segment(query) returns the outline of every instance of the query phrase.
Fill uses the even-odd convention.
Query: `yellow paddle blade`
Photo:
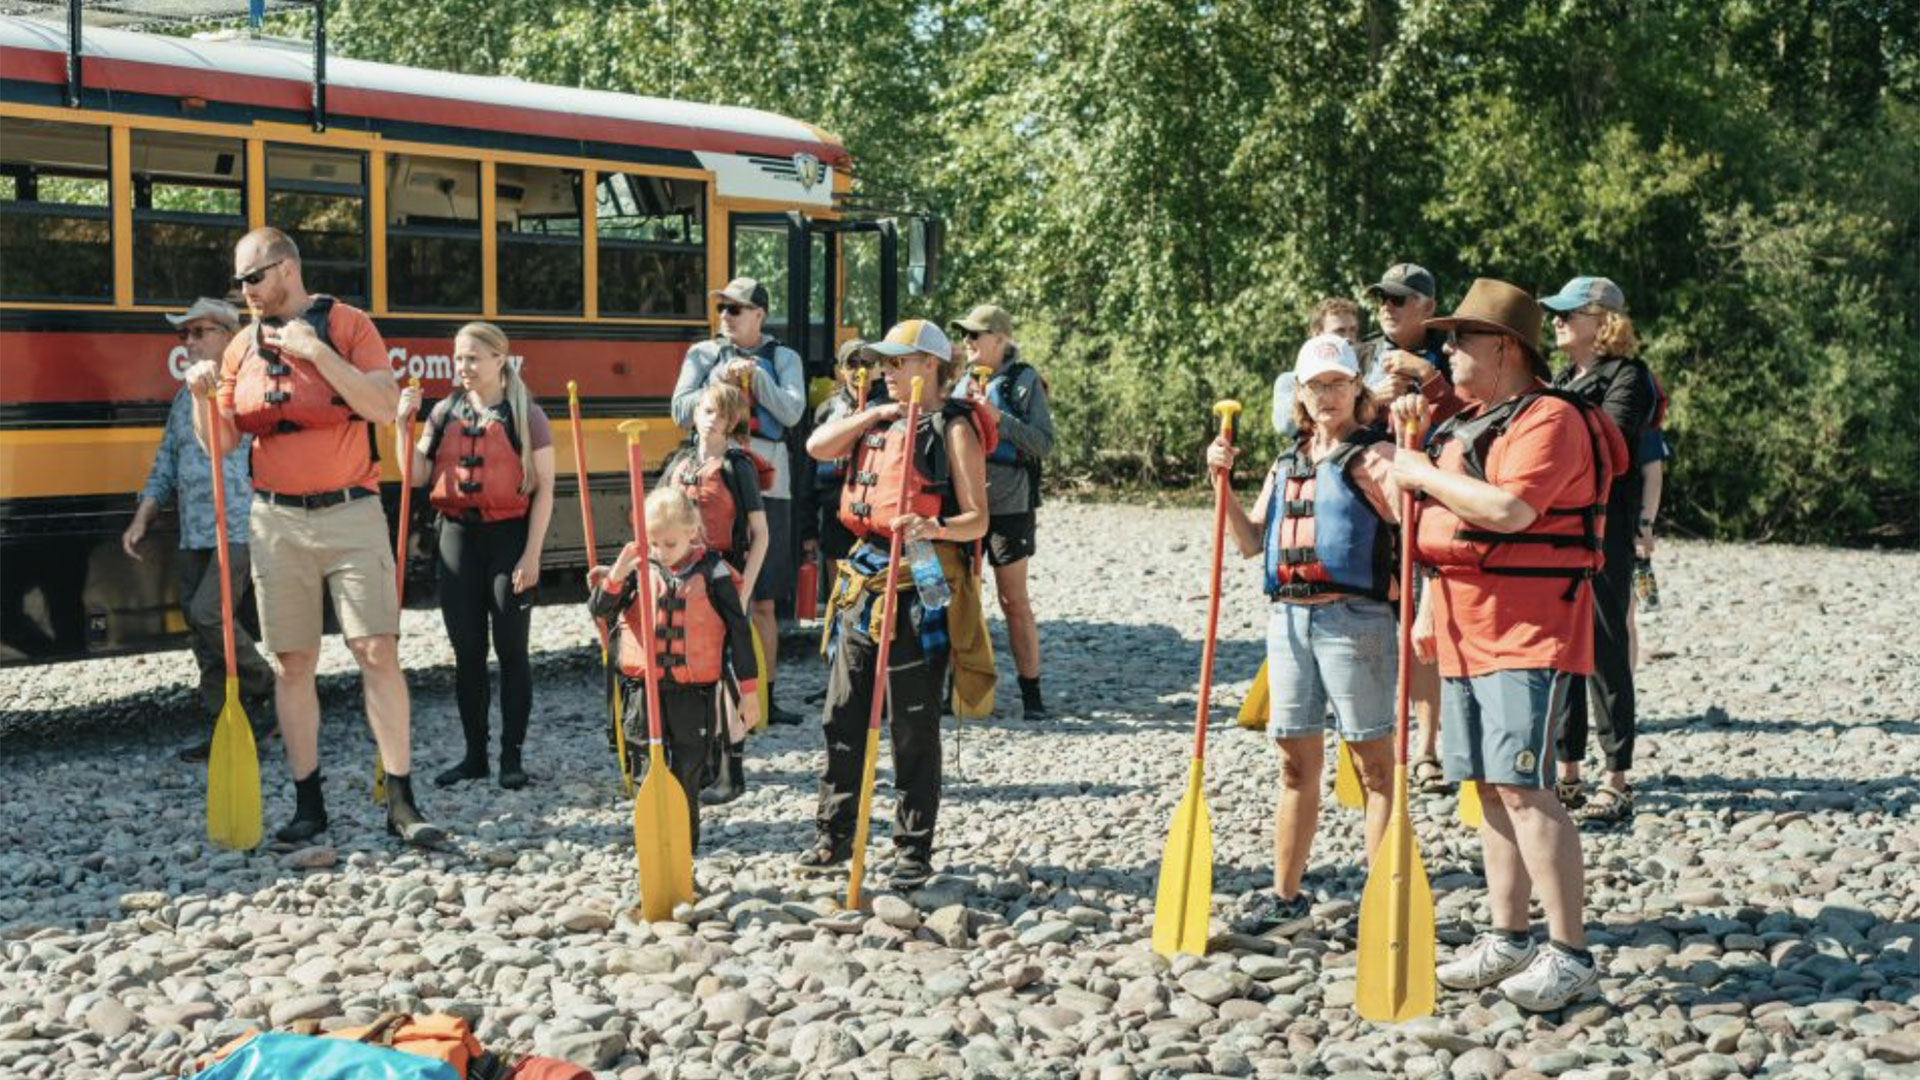
[[[879,728],[870,726],[864,751],[863,776],[852,848],[849,889],[845,906],[848,911],[859,910],[860,906],[875,786],[880,736]]]
[[[1238,726],[1246,730],[1265,731],[1268,725],[1270,710],[1269,665],[1264,659],[1246,696],[1242,703],[1237,719]]]
[[[1176,810],[1162,862],[1156,897],[1153,937],[1154,951],[1170,959],[1181,952],[1203,957],[1207,950],[1212,893],[1213,847],[1210,814],[1204,797],[1203,764],[1198,758],[1192,764],[1188,788]]]
[[[604,644],[602,653],[603,669],[608,685],[609,707],[618,765],[621,775],[625,794],[630,800],[635,794],[633,774],[626,737],[620,677],[608,668],[609,656]]]
[[[1377,1023],[1398,1022],[1431,1015],[1435,1004],[1435,913],[1433,899],[1410,819],[1408,772],[1405,762],[1396,767],[1393,805],[1386,833],[1375,854],[1361,902],[1355,1007],[1362,1017]]]
[[[1461,782],[1458,803],[1458,818],[1463,825],[1477,829],[1483,825],[1484,817],[1478,781],[1468,781]]]
[[[767,726],[771,704],[770,693],[771,681],[768,677],[765,651],[758,629],[755,625],[752,629],[752,640],[758,678],[756,695],[759,702],[759,718],[751,730],[760,731]]]
[[[692,866],[691,824],[685,791],[678,779],[668,770],[660,745],[649,746],[649,768],[634,801],[634,829],[642,918],[650,922],[670,919],[675,905],[695,899]]]
[[[1348,743],[1342,738],[1338,742],[1335,792],[1338,804],[1350,809],[1360,809],[1364,803],[1364,793]]]
[[[262,837],[262,803],[258,757],[250,723],[240,703],[237,678],[226,679],[226,701],[218,717],[209,755],[207,817],[208,837],[214,843],[230,850],[251,850],[260,844]]]
[[[376,745],[373,769],[373,798],[376,804],[384,804],[386,800],[386,776],[378,748]]]

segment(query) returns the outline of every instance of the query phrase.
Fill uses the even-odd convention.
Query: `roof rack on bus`
[[[85,26],[133,30],[161,30],[178,34],[201,26],[208,32],[194,33],[194,37],[220,40],[235,36],[236,24],[244,21],[246,36],[257,43],[304,49],[306,45],[294,39],[263,36],[262,26],[268,15],[281,15],[308,8],[313,10],[311,123],[314,131],[325,131],[328,123],[326,96],[326,24],[327,0],[7,0],[0,4],[0,13],[49,22],[64,20],[66,28],[66,101],[69,107],[80,108],[85,84],[83,46]]]

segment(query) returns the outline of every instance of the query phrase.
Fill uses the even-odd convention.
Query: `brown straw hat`
[[[1545,359],[1540,347],[1542,324],[1542,313],[1539,304],[1526,290],[1496,279],[1476,278],[1452,315],[1428,320],[1429,327],[1451,332],[1463,329],[1500,333],[1517,340],[1526,351],[1536,371],[1545,369]]]

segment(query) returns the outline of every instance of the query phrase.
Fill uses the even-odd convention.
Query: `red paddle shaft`
[[[1217,629],[1222,597],[1221,583],[1222,579],[1227,500],[1231,497],[1230,470],[1220,470],[1216,482],[1216,511],[1213,530],[1213,548],[1210,583],[1208,621],[1203,649],[1203,658],[1198,703],[1196,709],[1195,760],[1204,760],[1217,642]],[[1221,410],[1221,437],[1230,448],[1233,443],[1235,426],[1233,412],[1238,409],[1237,403],[1232,410]]]
[[[587,461],[585,454],[581,414],[576,383],[570,381],[568,385],[569,395],[569,408],[576,477],[588,566],[598,565],[596,536],[590,498]],[[594,621],[604,651],[608,646],[608,628],[599,619]]]
[[[877,731],[880,727],[890,688],[889,666],[894,624],[894,605],[902,555],[903,539],[901,531],[890,522],[890,552],[884,590],[881,597],[882,619],[877,646],[875,669],[876,686],[873,691],[868,730]],[[917,427],[920,414],[920,386],[917,378],[906,411],[906,426],[904,438],[908,441],[908,454],[917,436]],[[913,468],[902,469],[902,482],[897,496],[894,520],[908,514]]]
[[[412,466],[415,453],[415,415],[409,415],[405,425],[405,448],[401,455],[401,484],[396,564],[397,584],[397,603],[403,605],[408,552],[407,542],[409,533],[413,487],[412,478]],[[409,380],[409,388],[417,390],[420,384],[418,377]]]
[[[1396,762],[1403,767],[1409,763],[1410,707],[1411,681],[1413,662],[1412,629],[1416,613],[1413,570],[1414,564],[1413,554],[1416,531],[1417,505],[1414,492],[1407,488],[1400,495],[1400,537],[1399,592],[1401,607],[1400,631],[1398,635],[1398,671],[1396,683],[1396,715],[1397,721]],[[1418,452],[1418,427],[1410,423],[1401,426],[1399,433],[1402,452]]]
[[[207,398],[206,430],[210,451],[210,459],[216,518],[217,548],[220,581],[226,673],[229,679],[237,679],[237,661],[235,640],[226,497],[224,481],[223,448],[220,443],[219,415],[214,396],[211,392]]]
[[[643,641],[642,646],[647,658],[645,680],[649,745],[662,745],[662,727],[659,698],[659,667],[655,621],[656,615],[652,558],[645,517],[644,454],[637,439],[630,439],[628,449],[633,527],[640,553],[638,576],[640,593],[636,601],[640,604]]]

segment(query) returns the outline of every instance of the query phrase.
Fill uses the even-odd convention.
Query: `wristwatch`
[[[1651,531],[1655,524],[1654,519],[1646,518],[1639,518],[1639,526],[1642,531]]]

